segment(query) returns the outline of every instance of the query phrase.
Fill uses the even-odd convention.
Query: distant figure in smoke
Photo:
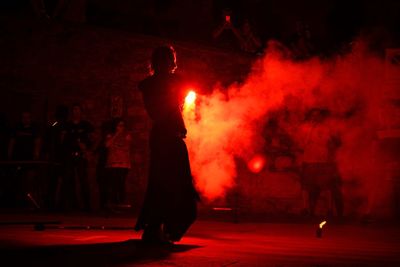
[[[290,163],[291,165],[283,169],[289,169],[294,165],[296,160],[296,156],[294,152],[294,142],[291,137],[286,131],[280,124],[278,118],[270,118],[265,126],[263,135],[265,142],[264,150],[269,157],[269,167],[270,171],[277,171],[277,162],[279,158],[286,158],[290,159]]]
[[[176,67],[176,54],[173,48],[168,46],[162,46],[154,49],[151,60],[151,67],[154,73],[139,84],[139,88],[142,94],[146,110],[153,123],[150,135],[150,165],[147,189],[143,206],[135,227],[137,231],[144,229],[142,240],[151,243],[171,243],[180,240],[196,218],[198,195],[194,187],[190,167],[187,148],[183,139],[187,133],[181,111],[185,94],[181,79],[174,73]]]
[[[341,179],[336,161],[336,153],[341,144],[340,138],[328,125],[326,121],[329,115],[329,110],[321,108],[312,108],[305,117],[309,123],[305,133],[306,134],[304,148],[303,161],[301,173],[303,190],[308,194],[308,206],[310,215],[314,217],[317,202],[322,190],[329,190],[335,205],[337,216],[342,218],[343,214],[343,198],[341,190]]]

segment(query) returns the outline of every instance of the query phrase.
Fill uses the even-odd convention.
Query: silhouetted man
[[[154,73],[139,84],[139,88],[142,94],[146,110],[153,123],[150,135],[150,166],[147,189],[144,204],[137,222],[135,230],[144,230],[142,237],[143,241],[158,243],[179,241],[196,218],[196,204],[198,197],[193,184],[187,148],[183,139],[186,135],[186,130],[181,111],[185,94],[182,82],[174,72],[176,68],[176,55],[174,49],[168,46],[163,46],[155,49],[152,56],[151,66]]]

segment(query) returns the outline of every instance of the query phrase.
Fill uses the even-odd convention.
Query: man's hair
[[[152,71],[157,72],[161,71],[162,70],[167,70],[172,73],[173,72],[174,72],[177,67],[176,62],[176,53],[173,47],[166,45],[165,45],[155,48],[152,54],[151,61],[151,67]]]
[[[63,105],[60,105],[56,107],[55,114],[56,119],[66,120],[68,116],[69,111],[67,106]]]

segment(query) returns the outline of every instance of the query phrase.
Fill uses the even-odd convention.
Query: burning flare
[[[183,114],[185,121],[185,123],[193,124],[195,120],[196,94],[193,90],[189,90],[188,94],[186,95],[183,107]]]
[[[319,228],[322,229],[322,228],[326,223],[326,221],[322,221],[319,225]]]
[[[196,97],[196,93],[192,90],[190,90],[185,98],[185,106],[187,107],[191,106],[195,103]]]

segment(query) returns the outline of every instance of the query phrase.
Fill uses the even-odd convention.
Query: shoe
[[[158,226],[147,226],[144,231],[142,235],[141,239],[144,243],[154,245],[173,245],[174,243],[169,237],[169,235],[164,232],[163,229],[162,225]]]

